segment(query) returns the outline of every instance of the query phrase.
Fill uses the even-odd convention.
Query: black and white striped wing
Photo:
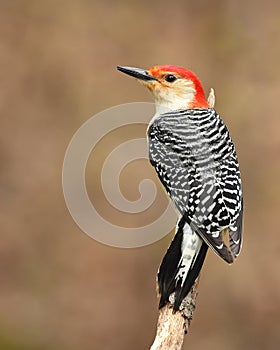
[[[226,127],[214,110],[209,109],[189,110],[164,114],[155,119],[148,129],[150,159],[157,172],[160,179],[174,203],[186,220],[201,237],[216,253],[229,263],[233,261],[232,253],[235,257],[239,252],[241,243],[242,201],[240,174],[234,148]],[[224,242],[222,232],[225,228],[229,228],[230,238],[230,250]]]

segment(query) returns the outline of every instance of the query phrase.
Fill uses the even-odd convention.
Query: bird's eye
[[[166,81],[171,83],[175,81],[176,80],[178,79],[172,74],[169,74],[165,76],[165,79]]]

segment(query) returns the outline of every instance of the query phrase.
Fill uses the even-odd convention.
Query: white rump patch
[[[186,279],[188,272],[193,265],[197,257],[201,247],[203,241],[201,239],[191,228],[189,224],[185,223],[183,230],[183,237],[181,249],[182,255],[179,265],[179,270],[176,276],[176,280],[177,282],[180,278],[181,280],[181,285],[183,285]]]

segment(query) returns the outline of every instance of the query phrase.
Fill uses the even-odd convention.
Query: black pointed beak
[[[122,72],[138,79],[145,81],[150,81],[154,80],[157,81],[157,78],[154,77],[148,73],[148,71],[142,69],[131,67],[117,66],[117,69]]]

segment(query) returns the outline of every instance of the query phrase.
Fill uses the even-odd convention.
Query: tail
[[[189,292],[199,274],[207,252],[208,247],[186,222],[183,217],[178,224],[177,231],[173,240],[164,257],[158,272],[158,278],[159,292],[161,296],[160,299],[159,308],[163,307],[169,300],[169,296],[173,293],[175,293],[174,311],[178,311],[182,301]]]

